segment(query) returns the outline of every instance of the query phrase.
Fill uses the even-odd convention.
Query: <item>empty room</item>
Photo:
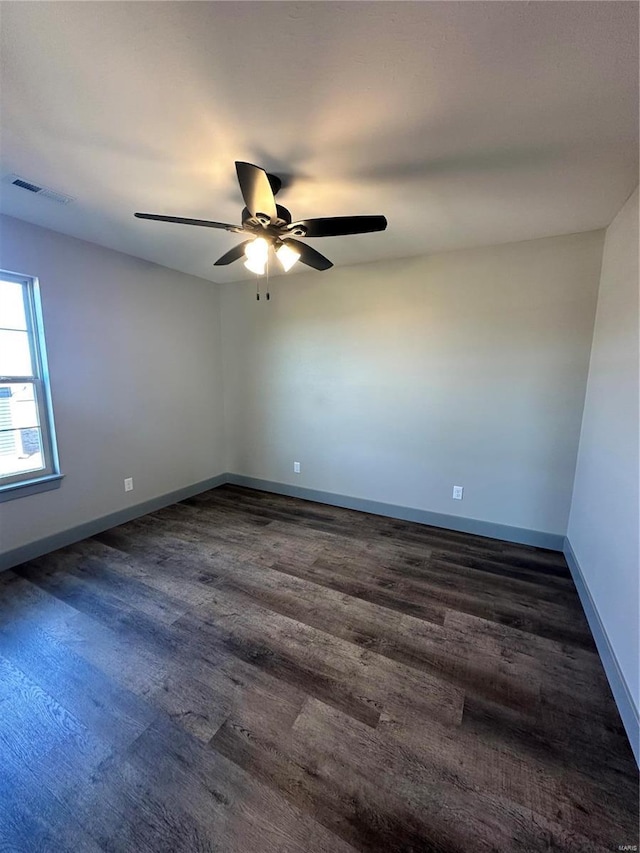
[[[592,853],[639,850],[639,491],[638,2],[343,2],[155,2],[0,1],[0,850],[17,853]]]

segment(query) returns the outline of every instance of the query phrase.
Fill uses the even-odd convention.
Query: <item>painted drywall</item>
[[[573,497],[567,536],[637,711],[640,707],[638,644],[639,607],[639,435],[639,334],[638,193],[637,189],[607,230],[606,235],[594,333]]]
[[[271,301],[255,299],[255,284],[226,284],[222,291],[223,342],[227,470],[236,474],[377,501],[563,535],[566,531],[584,398],[602,253],[603,231],[598,231],[386,263],[371,264],[281,277],[272,283]],[[464,485],[464,501],[452,501],[452,485]],[[301,462],[301,474],[293,474],[293,461]],[[331,256],[330,239],[321,248]]]
[[[7,217],[0,217],[0,268],[39,277],[59,453],[64,479],[57,490],[0,503],[0,554],[204,480],[224,472],[221,350],[219,320],[219,295],[217,285]],[[125,494],[122,480],[134,477],[134,491]]]

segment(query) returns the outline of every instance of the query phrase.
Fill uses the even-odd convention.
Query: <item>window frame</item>
[[[29,347],[32,365],[32,375],[26,376],[0,374],[0,384],[29,384],[33,385],[40,432],[43,467],[33,471],[25,471],[5,476],[0,476],[0,502],[57,487],[62,477],[59,466],[53,411],[39,283],[39,278],[0,269],[0,281],[22,284]]]

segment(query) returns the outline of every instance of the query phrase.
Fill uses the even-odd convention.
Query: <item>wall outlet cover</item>
[[[124,481],[124,486],[125,492],[132,491],[134,487],[133,484],[133,478],[125,478]]]
[[[453,491],[452,498],[455,500],[462,500],[463,498],[463,486],[457,486],[453,485]]]

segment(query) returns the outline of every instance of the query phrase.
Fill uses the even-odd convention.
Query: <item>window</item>
[[[53,421],[37,280],[33,278],[0,271],[0,500],[42,490],[43,485],[60,479],[54,438]]]

